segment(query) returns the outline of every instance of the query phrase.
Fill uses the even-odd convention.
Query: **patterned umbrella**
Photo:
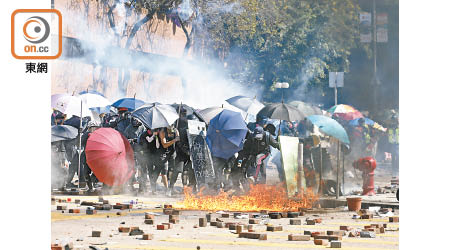
[[[340,119],[348,121],[353,120],[359,118],[364,118],[364,116],[358,110],[353,107],[349,105],[343,104],[339,104],[332,107],[327,111],[332,114],[333,117],[336,117]]]
[[[364,118],[366,124],[372,127],[381,131],[386,132],[387,129],[382,126],[379,124],[368,118]],[[351,120],[349,123],[349,125],[354,126],[358,126],[358,122],[360,118],[356,118],[358,119]]]

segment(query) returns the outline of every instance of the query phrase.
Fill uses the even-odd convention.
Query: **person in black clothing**
[[[61,112],[57,110],[54,110],[51,117],[51,125],[63,125],[64,121],[66,117],[66,115]]]
[[[130,123],[123,132],[123,134],[128,140],[129,141],[134,153],[134,157],[138,171],[136,172],[140,172],[139,170],[141,167],[141,159],[139,156],[139,151],[141,150],[141,146],[138,142],[138,139],[140,136],[145,130],[145,128],[140,121],[135,118],[131,117],[133,118],[128,118],[132,121]],[[128,183],[128,187],[129,186],[132,191],[133,189],[133,184],[136,180],[136,178],[134,174],[130,179]],[[145,164],[145,162],[142,163]]]
[[[174,123],[177,124],[180,141],[175,144],[176,157],[169,160],[169,171],[168,175],[169,179],[169,196],[172,196],[174,186],[180,173],[184,172],[186,169],[186,174],[189,172],[189,166],[192,170],[191,164],[190,157],[189,145],[187,132],[188,128],[188,121],[186,117],[186,110],[182,108],[180,111],[180,118]],[[183,180],[183,186],[187,184]]]
[[[268,132],[264,131],[262,127],[256,127],[253,134],[249,135],[244,143],[244,147],[239,153],[237,160],[237,162],[242,161],[246,174],[252,178],[254,182],[259,183],[266,184],[266,168],[264,160],[269,156],[270,152],[270,146],[279,149],[279,144],[276,139],[271,136]],[[235,185],[238,184],[235,180]],[[242,179],[242,176],[239,178]]]
[[[152,179],[151,174],[153,170],[153,162],[155,158],[156,153],[156,149],[157,131],[153,131],[148,129],[140,134],[139,138],[137,143],[140,145],[136,154],[136,158],[139,163],[138,173],[139,179],[138,177],[139,187],[139,192],[142,193],[146,191],[146,186],[147,178]]]
[[[175,158],[176,155],[175,150],[174,143],[179,141],[179,136],[175,134],[177,132],[171,128],[161,128],[158,132],[157,140],[155,140],[156,146],[156,151],[154,155],[152,176],[151,180],[152,192],[154,195],[156,192],[156,181],[161,173],[163,183],[166,189],[167,194],[168,188],[167,174],[168,168],[168,162],[171,157]]]

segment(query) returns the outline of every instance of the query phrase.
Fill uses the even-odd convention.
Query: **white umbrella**
[[[102,96],[97,94],[89,93],[84,93],[79,96],[82,100],[83,101],[83,105],[85,105],[89,108],[93,108],[104,107],[111,105],[111,103],[109,100]]]
[[[59,94],[55,95],[52,95],[52,108],[53,108],[67,115],[68,119],[69,118],[74,115],[79,116],[82,110],[82,114],[83,118],[88,116],[93,117],[92,113],[89,109],[84,103],[81,109],[82,98],[81,100],[81,98],[77,96],[73,96],[65,94]]]

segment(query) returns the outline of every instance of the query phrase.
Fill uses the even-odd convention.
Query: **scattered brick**
[[[301,225],[301,219],[290,219],[290,225]]]
[[[207,222],[211,222],[211,213],[209,213],[207,214],[206,215]]]
[[[256,233],[246,232],[242,232],[239,234],[239,238],[258,239],[261,240],[267,240],[267,234]]]
[[[226,228],[230,228],[230,226],[236,227],[235,226],[238,224],[235,222],[226,222],[225,225]]]
[[[327,233],[327,235],[334,235],[343,236],[345,235],[345,231],[343,230],[336,230],[338,231],[334,230],[335,231],[331,230],[328,230]]]
[[[155,218],[156,217],[152,214],[150,214],[146,213],[145,215],[145,219],[149,219],[154,220]],[[172,219],[174,217],[170,217],[173,215],[169,215],[169,219]]]
[[[353,229],[349,226],[340,226],[340,230],[349,231],[351,231]]]
[[[80,202],[80,199],[75,199],[75,204],[80,204],[81,200]]]
[[[375,234],[380,234],[380,229],[378,228],[370,228],[366,229],[367,231],[377,233]]]
[[[80,213],[80,209],[69,209],[69,213]]]
[[[314,244],[317,245],[322,245],[327,246],[328,244],[328,240],[324,239],[314,239]]]
[[[321,218],[318,218],[314,219],[315,223],[322,223],[322,219]]]
[[[154,220],[150,219],[145,219],[144,222],[146,224],[154,225],[154,223],[155,225]]]
[[[349,237],[356,237],[357,236],[356,233],[352,232],[349,232],[348,238]]]
[[[271,219],[281,219],[281,217],[282,217],[280,213],[269,213],[270,220]]]
[[[206,227],[207,226],[207,222],[206,218],[199,218],[199,227]]]
[[[340,242],[342,241],[331,241],[330,244],[330,248],[341,248],[342,243]]]
[[[373,214],[363,214],[361,217],[361,219],[373,219]]]
[[[169,228],[170,227],[166,224],[160,224],[162,225],[157,225],[157,230],[168,230]]]
[[[92,237],[100,237],[101,235],[101,231],[92,231]]]
[[[143,234],[142,237],[143,235],[142,239],[145,240],[152,240],[154,236],[152,235],[154,234]]]
[[[260,222],[260,220],[258,219],[249,219],[249,224],[259,224]]]
[[[380,233],[385,233],[385,228],[383,227],[378,228],[380,229]]]
[[[97,210],[88,209],[87,211],[86,209],[86,214],[89,215],[97,214]]]
[[[277,231],[283,231],[283,230],[282,226],[267,226],[267,229],[265,230],[274,232]]]
[[[51,244],[51,250],[63,250],[63,247],[61,245],[55,244]]]
[[[96,204],[94,202],[82,201],[80,205],[83,206],[93,206]]]
[[[137,230],[140,228],[136,226],[132,226],[134,227],[130,227],[130,231]]]
[[[175,224],[179,224],[179,220],[177,219],[169,219],[169,223]]]
[[[57,210],[66,210],[67,208],[67,206],[58,205],[57,208]]]
[[[315,225],[316,223],[316,221],[314,219],[310,220],[312,219],[307,219],[306,221],[307,225]]]
[[[219,228],[224,228],[225,227],[225,223],[223,222],[217,222],[216,227]]]
[[[172,219],[180,220],[179,219],[179,215],[169,215],[169,220]],[[153,218],[150,219],[154,219],[154,215]]]
[[[217,221],[211,221],[210,224],[210,226],[217,226]]]
[[[120,232],[125,232],[125,233],[130,231],[130,227],[119,227],[118,230]]]
[[[163,210],[163,214],[167,215],[171,215],[173,211],[173,209],[169,208],[164,208]]]
[[[163,225],[167,225],[168,227],[168,229],[172,229],[173,228],[173,224],[169,223],[162,223]]]
[[[375,238],[375,234],[374,232],[362,231],[360,233],[360,237],[363,238]]]
[[[311,237],[322,236],[326,236],[324,233],[320,232],[312,232],[310,233]],[[305,234],[306,236],[306,232],[305,230]]]
[[[113,207],[109,204],[104,204],[103,206],[102,204],[102,209],[105,210],[111,210],[112,208]]]
[[[254,232],[254,225],[247,225],[247,228],[248,232]]]
[[[123,207],[124,206],[119,204],[118,206],[117,204],[112,206],[114,210],[115,209],[122,209]]]
[[[393,216],[395,217],[389,217],[389,222],[399,222],[399,217],[397,216]]]
[[[144,234],[144,231],[139,229],[134,229],[136,230],[132,230],[129,232],[129,236],[142,235]]]
[[[230,214],[226,213],[225,213],[220,216],[223,218],[229,218],[230,216]]]
[[[289,234],[288,236],[288,240],[291,241],[309,241],[311,237],[308,235],[297,235]]]
[[[288,212],[288,218],[295,218],[299,217],[299,212]]]
[[[239,234],[243,231],[244,227],[243,225],[236,225],[236,233]]]
[[[164,208],[172,208],[174,207],[170,204],[164,204]]]

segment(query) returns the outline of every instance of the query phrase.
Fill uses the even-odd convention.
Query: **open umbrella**
[[[66,94],[55,94],[57,95],[52,95],[52,108],[53,108],[67,115],[68,119],[69,118],[74,115],[79,116],[80,116],[80,112],[82,111],[83,118],[88,116],[92,117],[92,114],[88,107],[83,103],[81,107],[82,102],[81,98],[77,96],[73,96]]]
[[[353,107],[349,105],[343,104],[339,104],[332,107],[327,111],[332,114],[333,117],[336,117],[347,121],[359,118],[363,118],[364,116],[358,110]]]
[[[89,166],[100,181],[110,186],[123,185],[134,173],[134,153],[127,139],[119,132],[111,128],[99,128],[90,134],[86,144],[86,159]]]
[[[225,110],[234,111],[240,113],[242,118],[244,119],[246,115],[245,116],[245,112],[233,106],[229,105],[229,107],[223,107],[225,106],[219,107],[211,107],[201,110],[198,111],[198,112],[202,118],[206,123],[209,123],[211,119],[212,119],[220,113]]]
[[[379,124],[368,118],[363,118],[366,124],[376,129],[381,131],[386,132],[387,129],[385,128]],[[361,118],[359,118],[351,120],[348,124],[352,126],[358,126],[359,124],[359,119]]]
[[[341,124],[340,124],[335,120],[331,118],[321,115],[312,115],[307,117],[308,120],[319,128],[321,132],[330,136],[334,137],[340,141],[344,143],[349,144],[350,142],[347,133]]]
[[[112,106],[116,108],[126,108],[131,111],[132,111],[140,107],[145,104],[145,102],[139,99],[133,98],[122,98],[113,103]]]
[[[254,115],[256,115],[263,107],[264,109],[264,104],[263,104],[256,99],[256,98],[257,97],[253,98],[242,96],[236,96],[226,100],[228,103],[244,111],[249,114]]]
[[[262,117],[273,119],[276,119],[290,121],[298,121],[303,120],[306,116],[306,115],[302,113],[302,112],[292,105],[286,104],[282,102],[283,103],[278,103],[270,104],[266,106],[261,110],[258,112],[257,116]]]
[[[179,117],[178,113],[172,106],[164,104],[150,104],[141,107],[131,113],[132,116],[136,118],[143,123],[146,127],[151,129],[158,128],[167,127],[173,124]]]
[[[90,108],[100,108],[104,107],[112,105],[111,104],[111,102],[103,96],[98,94],[90,93],[85,93],[79,96],[87,107]]]
[[[307,116],[312,115],[323,115],[323,114],[322,110],[318,107],[311,104],[300,101],[293,101],[289,103],[289,104],[297,108],[298,109]]]
[[[224,110],[212,119],[211,120],[207,131],[207,135],[206,140],[209,147],[213,156],[225,159],[228,159],[238,152],[243,148],[243,142],[248,130],[244,121],[240,113],[228,110]]]
[[[51,142],[53,142],[65,140],[70,140],[76,138],[78,134],[78,129],[72,126],[64,125],[55,125],[51,127]]]

